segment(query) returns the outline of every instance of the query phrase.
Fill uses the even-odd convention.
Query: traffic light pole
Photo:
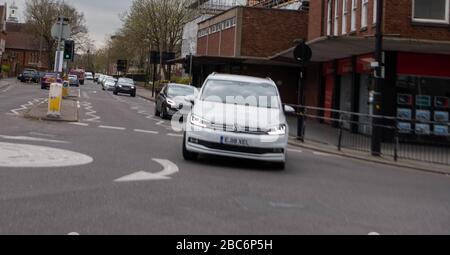
[[[378,0],[377,13],[376,36],[376,43],[375,56],[377,63],[377,67],[375,67],[375,82],[374,91],[373,106],[373,110],[372,114],[377,116],[382,115],[381,88],[383,84],[384,75],[383,72],[384,65],[383,60],[383,38],[382,31],[383,9],[383,0]],[[380,125],[382,124],[380,119],[376,117],[372,117],[372,125],[371,148],[371,154],[374,156],[381,156],[382,127],[381,129]]]

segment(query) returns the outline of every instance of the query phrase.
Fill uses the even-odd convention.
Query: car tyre
[[[136,93],[131,93],[130,96],[132,97],[136,97]]]
[[[116,91],[113,92],[114,95],[118,95],[118,92]]]
[[[286,163],[284,162],[274,162],[273,164],[273,168],[276,170],[282,171],[286,169],[285,168]]]
[[[157,105],[155,102],[155,110],[154,115],[156,116],[160,116],[160,111],[159,113]]]
[[[196,153],[191,152],[187,150],[186,145],[186,133],[184,134],[183,143],[183,149],[182,147],[183,158],[187,161],[194,161],[198,158],[198,154]]]

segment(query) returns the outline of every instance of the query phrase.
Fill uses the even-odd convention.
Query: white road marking
[[[78,98],[81,98],[81,89],[79,87],[78,92]]]
[[[177,165],[172,162],[168,160],[162,159],[154,159],[152,160],[156,162],[162,166],[163,166],[163,171],[156,173],[151,173],[143,171],[141,171],[122,177],[115,180],[115,182],[128,182],[139,181],[160,180],[168,180],[172,178],[168,176],[170,176],[180,171]]]
[[[75,235],[73,236],[81,235],[79,233],[75,232],[71,232],[66,235]]]
[[[86,123],[76,122],[70,122],[67,124],[73,125],[86,127],[90,125]]]
[[[168,133],[167,136],[176,137],[183,137],[183,135],[182,134],[178,134]]]
[[[337,155],[335,155],[327,153],[318,152],[314,151],[313,154],[319,156],[334,157],[340,157]]]
[[[367,235],[375,235],[373,236],[381,235],[379,233],[375,232],[371,232]]]
[[[92,104],[88,102],[84,102],[82,103],[84,108],[87,112],[84,114],[90,117],[92,118],[86,119],[82,119],[85,121],[92,122],[96,122],[98,123],[101,118],[95,114],[97,113],[93,108]]]
[[[0,135],[0,138],[8,140],[28,141],[41,142],[58,143],[70,143],[66,141],[56,140],[46,139],[33,137],[21,136],[12,136]]]
[[[81,102],[77,101],[77,106],[79,110],[81,108],[80,103]]]
[[[55,135],[50,134],[46,134],[35,132],[29,132],[30,135],[35,135],[40,136],[53,138],[57,136]]]
[[[156,134],[159,134],[159,132],[155,131],[143,130],[139,129],[135,129],[132,131],[142,133]]]
[[[105,126],[101,125],[97,127],[105,129],[118,130],[126,130],[126,128],[122,127],[109,126]]]
[[[47,101],[46,98],[38,98],[40,99],[35,99],[31,101],[29,101],[25,104],[21,105],[20,108],[14,109],[9,111],[13,114],[16,115],[20,115],[22,111],[28,110],[29,108],[39,103],[39,104],[44,102]]]
[[[19,168],[38,168],[61,167],[74,166],[88,164],[94,162],[92,157],[72,151],[65,150],[48,147],[32,145],[0,142],[0,167]]]
[[[159,121],[159,122],[155,124],[157,125],[161,125],[165,123],[164,121]]]
[[[288,151],[291,152],[303,153],[303,151],[301,150],[288,148]]]

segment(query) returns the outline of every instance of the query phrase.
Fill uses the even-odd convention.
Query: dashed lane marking
[[[288,148],[289,153],[290,152],[303,153],[303,151],[301,150],[296,149],[292,149]]]
[[[145,130],[137,129],[132,130],[135,132],[142,133],[157,134],[159,134],[159,132],[155,131]]]
[[[7,140],[11,140],[26,141],[41,142],[58,143],[69,143],[69,142],[58,140],[46,139],[33,137],[23,136],[12,136],[0,135],[0,138]]]
[[[109,126],[105,126],[101,125],[97,127],[105,129],[118,130],[126,130],[126,128],[122,127]]]
[[[70,122],[67,124],[73,125],[86,127],[90,125],[86,123],[76,122]]]
[[[167,136],[174,137],[183,137],[183,135],[182,134],[178,134],[168,133]]]

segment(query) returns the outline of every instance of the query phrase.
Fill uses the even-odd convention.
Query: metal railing
[[[303,124],[298,134],[302,135],[301,140],[308,140],[333,146],[338,150],[348,149],[363,152],[372,153],[372,133],[375,128],[380,129],[382,134],[381,141],[381,157],[392,157],[396,162],[400,159],[411,160],[444,165],[450,165],[450,134],[436,133],[432,128],[424,130],[412,128],[418,124],[430,127],[437,125],[446,127],[450,130],[450,123],[433,121],[404,119],[388,116],[373,115],[316,107],[297,105],[289,105],[297,109],[295,117],[304,119]],[[410,123],[410,128],[401,127],[400,123]],[[380,125],[373,124],[375,118],[378,118]]]

